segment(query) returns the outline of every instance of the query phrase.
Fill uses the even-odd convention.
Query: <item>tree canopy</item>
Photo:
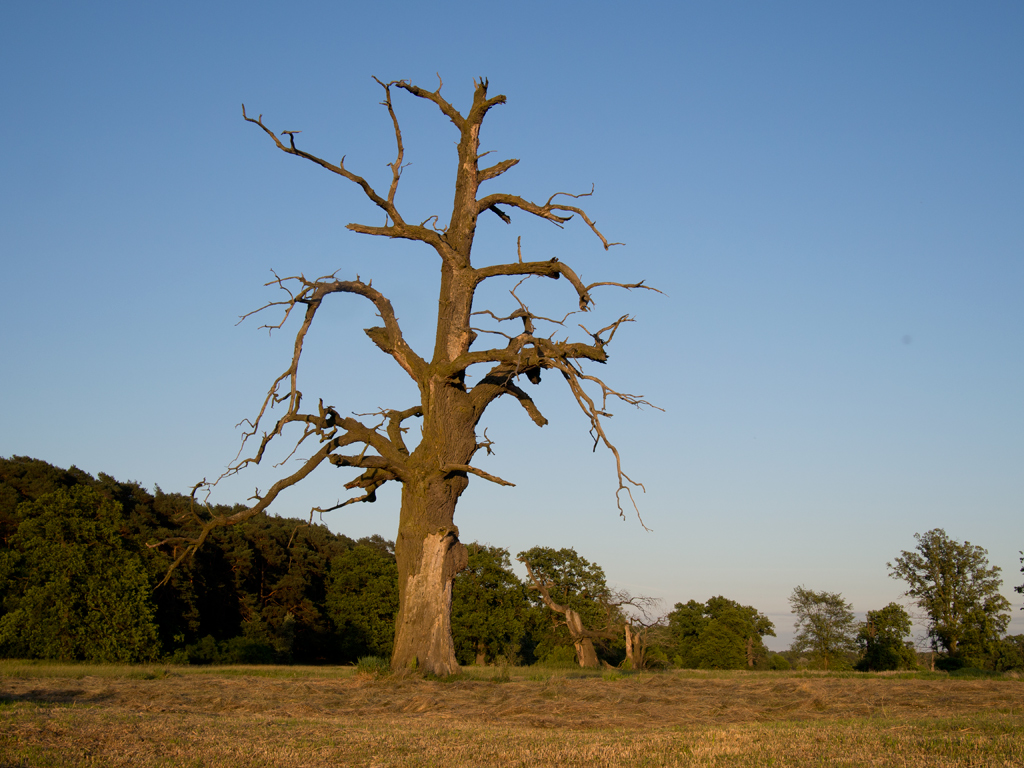
[[[844,665],[844,654],[857,648],[854,634],[856,619],[851,606],[839,593],[817,592],[798,585],[789,598],[793,613],[798,617],[795,626],[796,631],[791,648],[798,653],[810,653],[815,663],[826,669]]]
[[[8,591],[7,611],[0,619],[0,645],[10,654],[34,658],[104,662],[128,662],[154,660],[161,652],[150,594],[151,587],[141,557],[122,541],[120,532],[121,506],[90,488],[81,486],[54,491],[22,505],[20,522],[9,540],[10,549],[0,554],[0,582],[20,583],[24,588]]]
[[[860,626],[857,633],[857,641],[863,652],[862,657],[856,665],[858,669],[873,671],[912,669],[917,666],[916,655],[912,645],[905,640],[911,633],[912,619],[903,607],[895,603],[891,603],[880,610],[867,612],[866,619]]]
[[[1002,582],[999,567],[989,565],[987,550],[967,542],[962,543],[949,538],[942,528],[915,535],[918,543],[915,550],[902,552],[893,562],[887,564],[891,577],[903,580],[908,585],[905,593],[926,613],[933,645],[955,658],[987,653],[993,644],[1005,631],[1009,622],[1009,603],[1000,593]]]
[[[540,608],[546,608],[551,619],[551,633],[541,641],[537,652],[543,655],[568,641],[575,646],[578,662],[583,667],[597,666],[599,661],[593,640],[606,639],[617,634],[617,627],[623,623],[621,612],[606,581],[603,569],[582,557],[572,548],[556,549],[538,546],[517,554],[517,560],[527,568],[530,584],[530,599]]]
[[[768,650],[763,641],[764,636],[775,636],[774,624],[752,606],[745,606],[721,596],[716,596],[702,604],[694,600],[676,604],[673,611],[668,614],[668,623],[677,665],[685,668],[704,669],[738,669],[764,666],[768,656]]]
[[[481,664],[498,659],[513,660],[519,658],[529,622],[530,605],[526,587],[512,570],[508,549],[475,543],[468,546],[468,567],[456,576],[453,587],[452,626],[457,656],[460,662]]]

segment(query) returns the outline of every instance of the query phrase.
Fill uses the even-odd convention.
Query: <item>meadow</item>
[[[670,672],[635,673],[537,668],[467,668],[461,675],[445,680],[361,673],[350,667],[209,667],[68,665],[45,662],[0,661],[0,768],[62,766],[216,766],[223,768],[326,766],[807,766],[1024,766],[1024,680],[1013,675],[975,679],[938,673]]]

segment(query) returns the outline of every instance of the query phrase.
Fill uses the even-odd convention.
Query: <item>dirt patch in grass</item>
[[[502,766],[567,765],[800,765],[810,761],[830,765],[1024,765],[1024,683],[1016,680],[897,679],[889,677],[801,677],[762,673],[700,677],[666,674],[626,676],[616,679],[559,677],[498,683],[472,679],[448,682],[331,674],[294,677],[248,676],[237,672],[178,673],[172,670],[156,676],[0,677],[0,767],[25,765],[242,766],[387,765]]]

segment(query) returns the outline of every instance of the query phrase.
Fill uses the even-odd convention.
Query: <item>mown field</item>
[[[1024,766],[1024,682],[1019,678],[963,679],[938,675],[830,675],[807,673],[596,673],[536,669],[468,669],[462,677],[447,681],[371,676],[346,668],[244,667],[107,667],[0,661],[0,766],[216,766],[220,768],[282,766],[684,766]]]

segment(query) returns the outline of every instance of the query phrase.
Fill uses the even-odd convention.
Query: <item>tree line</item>
[[[0,459],[0,656],[112,662],[165,661],[184,663],[350,663],[367,656],[392,658],[399,601],[399,576],[393,543],[377,536],[355,540],[313,523],[267,515],[213,531],[205,545],[170,571],[179,553],[172,544],[153,545],[193,536],[202,523],[189,496],[153,492],[102,473],[96,478],[74,467],[64,470],[25,456]],[[467,567],[453,578],[452,633],[459,664],[606,664],[638,668],[783,669],[798,666],[875,670],[915,668],[920,660],[910,636],[911,616],[895,602],[858,621],[842,595],[797,587],[790,598],[798,630],[789,652],[769,652],[763,638],[776,635],[773,623],[758,610],[721,596],[678,604],[664,616],[656,615],[656,600],[609,588],[603,569],[569,548],[535,547],[516,555],[528,572],[525,581],[515,574],[507,548],[470,543]],[[918,536],[918,547],[889,563],[891,574],[908,584],[907,594],[929,618],[929,636],[937,666],[952,669],[967,666],[999,670],[1024,668],[1024,636],[1006,637],[1009,604],[999,593],[999,569],[989,566],[983,548],[952,541],[939,529]]]

